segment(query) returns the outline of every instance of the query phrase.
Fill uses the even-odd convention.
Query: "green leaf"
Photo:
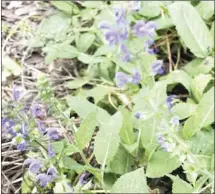
[[[200,2],[196,7],[197,10],[201,17],[205,20],[209,20],[214,14],[214,1],[200,1]]]
[[[164,77],[162,77],[162,80],[165,80],[166,83],[169,84],[181,83],[188,91],[189,93],[190,91],[190,84],[192,79],[191,78],[187,73],[181,70],[176,70],[172,72],[171,73]]]
[[[76,42],[77,49],[81,52],[86,52],[90,47],[93,43],[95,39],[96,38],[94,34],[88,33],[84,33],[83,35],[82,33],[78,39],[77,44]]]
[[[172,109],[171,110],[173,114],[177,115],[181,120],[189,117],[194,114],[196,109],[197,105],[192,103],[187,103],[181,102],[176,104],[172,107]]]
[[[154,20],[153,20],[157,25],[157,30],[166,29],[172,27],[174,25],[171,19],[168,15],[164,15],[164,16],[158,18]]]
[[[88,82],[90,78],[88,77],[81,77],[77,78],[75,80],[69,81],[67,83],[67,87],[70,89],[76,89],[81,87],[87,83],[88,83]]]
[[[53,187],[54,193],[64,193],[68,192],[69,193],[73,193],[73,189],[70,185],[69,187],[70,180],[64,179],[63,180],[61,179],[55,182],[55,184],[54,189]]]
[[[178,193],[191,193],[193,192],[193,188],[190,184],[179,178],[179,176],[176,176],[168,175],[173,181],[173,187],[172,192],[177,194]]]
[[[64,150],[64,154],[67,156],[73,155],[75,153],[81,152],[80,151],[75,145],[68,143],[66,148]]]
[[[81,52],[78,56],[78,60],[85,64],[94,64],[102,62],[103,60],[101,57],[97,57],[90,55],[82,53]]]
[[[213,44],[213,49],[214,47],[214,22],[213,21],[210,31],[211,35],[213,42],[212,40]]]
[[[109,121],[110,117],[110,116],[104,109],[100,108],[86,100],[85,98],[78,96],[75,97],[71,96],[67,96],[66,99],[68,104],[80,117],[84,119],[85,118],[93,111],[97,111],[97,120],[99,124],[107,123]]]
[[[80,13],[79,12],[79,9],[75,3],[68,1],[51,1],[52,6],[53,5],[60,10],[66,13],[71,15],[76,14]]]
[[[109,52],[110,54],[111,49],[112,50],[110,46],[108,45],[103,45],[99,47],[94,54],[94,56],[98,56],[107,55]]]
[[[159,150],[155,152],[154,152],[150,160],[149,160],[146,172],[146,176],[152,178],[156,178],[161,177],[167,174],[172,172],[174,170],[180,166],[180,163],[177,156],[173,157],[171,153]]]
[[[142,8],[137,12],[140,14],[146,17],[155,17],[160,15],[161,13],[161,7],[160,9],[161,2],[157,1],[142,1]]]
[[[195,99],[198,101],[200,100],[202,96],[205,89],[209,83],[212,79],[212,76],[209,74],[200,74],[198,75],[192,80],[191,85],[191,91]]]
[[[188,47],[195,56],[202,58],[206,57],[209,53],[208,48],[212,49],[212,39],[210,35],[210,33],[206,25],[202,19],[199,15],[197,11],[191,4],[184,2],[173,2],[175,3],[169,5],[169,12],[173,22],[176,26],[177,31],[187,47]]]
[[[75,134],[76,141],[79,148],[80,149],[82,150],[88,143],[92,137],[93,134],[96,126],[96,111],[93,111],[87,116],[81,124],[78,130]]]
[[[61,141],[52,142],[52,144],[51,144],[54,151],[54,152],[58,153],[62,153],[63,149],[66,147],[66,143],[65,140]]]
[[[120,138],[118,134],[122,126],[122,116],[120,112],[119,112],[112,116],[108,122],[103,124],[100,129],[95,139],[94,154],[95,152],[96,159],[98,163],[103,165],[104,166],[112,160],[118,149],[120,141]]]
[[[197,58],[193,60],[182,68],[191,76],[194,77],[202,73],[206,73],[210,72],[214,65],[214,61],[213,57],[208,57],[204,59]]]
[[[134,135],[132,123],[131,116],[130,112],[125,108],[124,107],[120,107],[119,109],[123,116],[123,123],[122,127],[120,131],[120,136],[125,144],[133,144],[134,142]]]
[[[195,114],[188,119],[185,123],[183,128],[182,129],[183,138],[188,139],[191,137],[197,132],[201,130],[201,128],[205,127],[209,125],[214,122],[214,87],[204,94],[197,107]]]
[[[86,2],[81,2],[81,5],[88,8],[96,8],[101,9],[102,7],[103,5],[104,7],[104,2],[99,1],[95,2],[97,1],[84,1]]]
[[[139,169],[133,171],[125,174],[120,177],[115,183],[111,190],[111,193],[149,193],[149,190],[147,185],[146,178],[144,173],[144,169],[143,168],[139,168]]]
[[[129,171],[131,170],[131,166],[134,165],[135,161],[135,159],[121,146],[120,146],[117,151],[115,155],[108,166],[108,170],[106,171],[111,172],[117,174],[124,174]]]

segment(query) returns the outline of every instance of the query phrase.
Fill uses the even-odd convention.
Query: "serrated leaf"
[[[75,97],[71,96],[67,96],[66,98],[67,102],[71,109],[73,109],[80,117],[84,119],[85,118],[93,111],[97,111],[97,120],[99,124],[107,123],[109,121],[110,117],[110,116],[104,109],[100,108],[86,100],[85,98],[78,96]]]
[[[182,102],[175,104],[171,109],[172,113],[178,116],[181,120],[189,117],[194,114],[196,109],[197,105],[192,103],[187,103]]]
[[[131,170],[131,166],[135,163],[135,159],[121,146],[120,146],[117,151],[115,155],[111,161],[107,168],[108,168],[107,171],[110,172],[117,174],[125,174],[125,173],[130,171]]]
[[[199,15],[197,11],[191,4],[184,2],[174,2],[174,3],[168,6],[169,12],[173,22],[176,26],[177,31],[187,47],[188,47],[195,56],[202,58],[206,57],[209,53],[208,48],[212,49],[212,39],[210,35],[210,33],[206,25],[202,19]]]
[[[214,1],[200,1],[198,5],[197,4],[196,8],[201,17],[205,20],[209,20],[214,14]]]
[[[125,174],[123,175],[116,181],[111,190],[111,193],[149,193],[149,190],[147,185],[146,178],[144,173],[144,169],[143,168],[139,168],[139,169],[133,171]]]
[[[122,127],[120,131],[120,136],[122,139],[123,143],[128,144],[129,144],[129,145],[134,143],[134,135],[133,128],[132,124],[131,115],[129,111],[123,107],[120,107],[119,110],[122,113],[123,117],[123,123]]]
[[[157,1],[142,1],[142,8],[137,12],[140,14],[146,17],[155,17],[160,15],[161,13],[161,7],[160,9],[161,2]]]
[[[179,176],[173,176],[171,175],[170,177],[173,181],[173,187],[172,192],[176,194],[179,193],[191,193],[193,192],[193,188],[190,184],[179,178]]]
[[[210,72],[214,65],[214,61],[213,57],[208,57],[204,59],[197,58],[193,60],[183,67],[183,68],[190,76],[194,77],[202,73],[206,73]]]
[[[81,52],[86,52],[90,47],[93,43],[95,39],[96,38],[94,34],[88,33],[84,33],[83,35],[82,33],[78,39],[77,44],[76,42],[77,49]]]
[[[90,79],[89,77],[79,77],[81,78],[77,78],[71,81],[68,81],[67,83],[67,87],[70,89],[76,89],[81,87],[87,83]]]
[[[200,74],[194,78],[191,83],[191,91],[195,99],[198,101],[200,100],[202,96],[205,89],[210,81],[211,81],[212,77],[210,74]]]
[[[182,129],[183,138],[188,139],[191,137],[197,132],[201,130],[201,128],[205,127],[209,125],[214,122],[214,87],[204,94],[197,107],[195,114],[188,119],[185,123],[183,128]]]
[[[170,173],[181,165],[178,159],[179,158],[175,156],[173,157],[171,153],[159,150],[155,152],[154,152],[150,160],[149,160],[146,172],[146,176],[150,178],[156,178],[164,176],[166,174]]]
[[[118,134],[122,126],[122,116],[120,112],[119,112],[112,116],[108,122],[103,124],[100,129],[95,139],[94,151],[96,158],[97,162],[102,165],[105,166],[105,164],[109,163],[112,159],[116,153],[119,146],[120,140],[120,138]]]
[[[96,111],[93,111],[87,116],[81,124],[78,130],[75,134],[76,142],[79,148],[80,149],[82,150],[88,143],[92,137],[93,134],[96,126],[97,121],[96,120]]]

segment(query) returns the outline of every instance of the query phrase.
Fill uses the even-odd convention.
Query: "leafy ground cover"
[[[214,1],[193,1],[189,2],[169,1],[82,1],[19,2],[5,4],[6,10],[14,9],[17,16],[29,15],[21,19],[14,25],[10,26],[10,20],[3,25],[3,106],[2,113],[3,141],[2,145],[3,173],[3,184],[4,192],[39,193],[197,193],[214,193]],[[30,14],[30,7],[35,13]],[[20,52],[13,52],[14,47]]]

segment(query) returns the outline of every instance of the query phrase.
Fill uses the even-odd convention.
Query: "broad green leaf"
[[[170,177],[173,181],[173,187],[172,192],[176,194],[179,193],[191,193],[193,192],[193,188],[189,183],[184,181],[185,180],[180,179],[179,176],[174,176],[170,175],[172,176],[169,175]]]
[[[175,3],[169,5],[169,12],[172,20],[176,27],[178,33],[184,42],[185,44],[191,51],[195,56],[202,58],[208,56],[209,52],[208,48],[212,49],[212,38],[208,29],[206,25],[202,19],[199,15],[197,11],[191,4],[184,2],[173,2]]]
[[[194,114],[196,109],[197,105],[192,103],[187,103],[182,102],[175,104],[171,109],[172,113],[178,116],[181,120],[189,117]]]
[[[197,10],[201,17],[205,20],[209,20],[214,14],[214,1],[200,1],[200,2],[196,7]]]
[[[95,20],[94,25],[97,29],[100,23],[101,22],[106,21],[111,23],[115,23],[115,18],[114,14],[111,9],[107,7],[108,8],[106,8],[102,10],[101,11],[96,17]]]
[[[135,157],[134,159],[122,146],[120,146],[117,151],[115,155],[109,164],[107,168],[108,168],[107,171],[110,172],[117,174],[125,174],[125,173],[130,171],[131,170],[131,166],[134,165],[135,161]]]
[[[56,43],[51,45],[47,45],[47,46],[43,48],[43,52],[47,53],[47,56],[45,58],[46,64],[48,64],[52,62],[54,60],[60,58],[67,59],[71,59],[77,57],[78,53],[77,49],[74,47],[70,45],[66,42],[67,43]]]
[[[106,123],[109,121],[110,117],[110,116],[104,109],[100,108],[86,100],[85,98],[78,96],[75,97],[71,96],[67,96],[66,99],[68,104],[80,117],[84,119],[85,118],[93,111],[97,111],[97,120],[99,124]]]
[[[78,130],[75,134],[76,141],[79,148],[80,149],[82,150],[89,142],[92,137],[93,134],[96,126],[97,121],[96,120],[96,111],[93,111],[87,116],[81,124]]]
[[[85,64],[94,64],[102,62],[103,60],[101,57],[97,57],[90,55],[82,53],[81,52],[78,56],[78,60]]]
[[[204,59],[197,58],[193,60],[183,67],[183,71],[184,69],[190,76],[194,77],[202,73],[203,75],[203,73],[207,73],[211,71],[211,70],[214,66],[214,61],[213,57],[208,57]]]
[[[117,179],[117,178],[116,174],[110,173],[105,173],[104,176],[104,180],[103,178],[104,182],[103,189],[108,190],[110,190],[113,186]]]
[[[123,107],[120,107],[119,109],[123,116],[123,123],[122,127],[120,131],[120,136],[122,139],[123,143],[128,144],[133,144],[134,142],[134,135],[133,128],[132,124],[131,115],[129,111]]]
[[[105,4],[101,1],[84,1],[86,2],[81,2],[81,5],[88,8],[96,8],[101,9],[104,5]]]
[[[188,139],[191,137],[197,132],[201,130],[201,128],[205,127],[209,125],[214,122],[214,87],[204,94],[197,107],[195,114],[188,119],[185,123],[183,128],[182,129],[183,138]]]
[[[162,16],[154,20],[153,20],[157,25],[157,30],[170,28],[171,27],[174,25],[171,19],[168,15],[163,15],[165,16]]]
[[[149,189],[147,185],[146,178],[144,173],[144,169],[143,168],[139,168],[139,169],[133,171],[125,174],[120,177],[115,183],[111,190],[111,193],[149,193]]]
[[[212,78],[213,77],[209,74],[200,74],[198,75],[192,80],[191,85],[191,91],[195,99],[198,101],[200,100],[202,96],[205,89],[211,80]]]
[[[109,45],[103,45],[99,47],[94,54],[94,56],[99,56],[106,55],[110,53],[112,49],[111,48]]]
[[[81,52],[86,52],[90,47],[93,43],[95,39],[96,38],[94,34],[88,33],[84,33],[83,35],[82,33],[78,39],[77,44],[76,42],[77,49]]]
[[[74,79],[76,80],[68,81],[67,83],[67,87],[70,89],[76,89],[81,87],[86,84],[89,80],[91,78],[87,77],[80,77],[78,78]]]
[[[135,157],[136,155],[136,151],[139,146],[139,145],[136,141],[135,143],[130,145],[121,143],[124,148],[133,156]]]
[[[178,159],[178,157],[173,157],[171,153],[159,150],[155,152],[154,152],[150,160],[149,160],[146,172],[146,176],[150,178],[156,178],[161,177],[169,173],[170,173],[181,165]]]
[[[160,15],[161,13],[161,7],[160,9],[161,2],[157,1],[142,1],[142,8],[137,12],[140,14],[146,17],[155,17]]]
[[[181,70],[176,70],[172,72],[168,75],[164,77],[162,77],[162,80],[165,80],[166,83],[169,84],[181,83],[188,91],[189,93],[190,91],[190,84],[192,79],[191,78],[187,73]]]
[[[75,145],[68,143],[66,148],[64,150],[64,154],[67,156],[69,156],[75,153],[80,152],[80,151]]]
[[[53,5],[60,10],[68,14],[74,15],[72,14],[77,14],[79,13],[79,9],[77,5],[73,2],[67,1],[51,1],[52,6]]]
[[[104,166],[112,160],[118,149],[120,141],[119,133],[122,126],[122,116],[120,112],[118,112],[110,118],[108,122],[101,125],[100,129],[95,139],[94,152],[98,163],[103,165]]]
[[[62,153],[63,149],[66,147],[66,143],[64,140],[62,141],[51,142],[53,143],[51,144],[54,151],[54,152],[58,153]]]
[[[214,152],[214,131],[213,129],[209,131],[205,130],[200,131],[194,135],[191,139],[187,140],[186,142],[190,148],[191,152],[194,154],[205,155],[209,155],[209,156],[213,154]]]

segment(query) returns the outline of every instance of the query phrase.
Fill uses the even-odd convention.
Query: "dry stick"
[[[11,186],[14,192],[16,190],[14,186],[13,186],[8,178],[4,173],[3,171],[2,173],[3,175],[6,180],[8,181],[9,185],[6,186]]]
[[[167,33],[166,36],[166,40],[168,53],[169,65],[169,72],[172,72],[172,61],[171,54],[170,45]]]
[[[18,178],[20,179],[15,179],[17,180],[13,181],[9,184],[5,184],[4,186],[10,186],[8,185],[12,184],[22,181],[22,178]]]
[[[177,57],[176,65],[174,67],[175,71],[177,69],[180,61],[181,51],[180,47],[181,49],[180,45],[178,48]]]

